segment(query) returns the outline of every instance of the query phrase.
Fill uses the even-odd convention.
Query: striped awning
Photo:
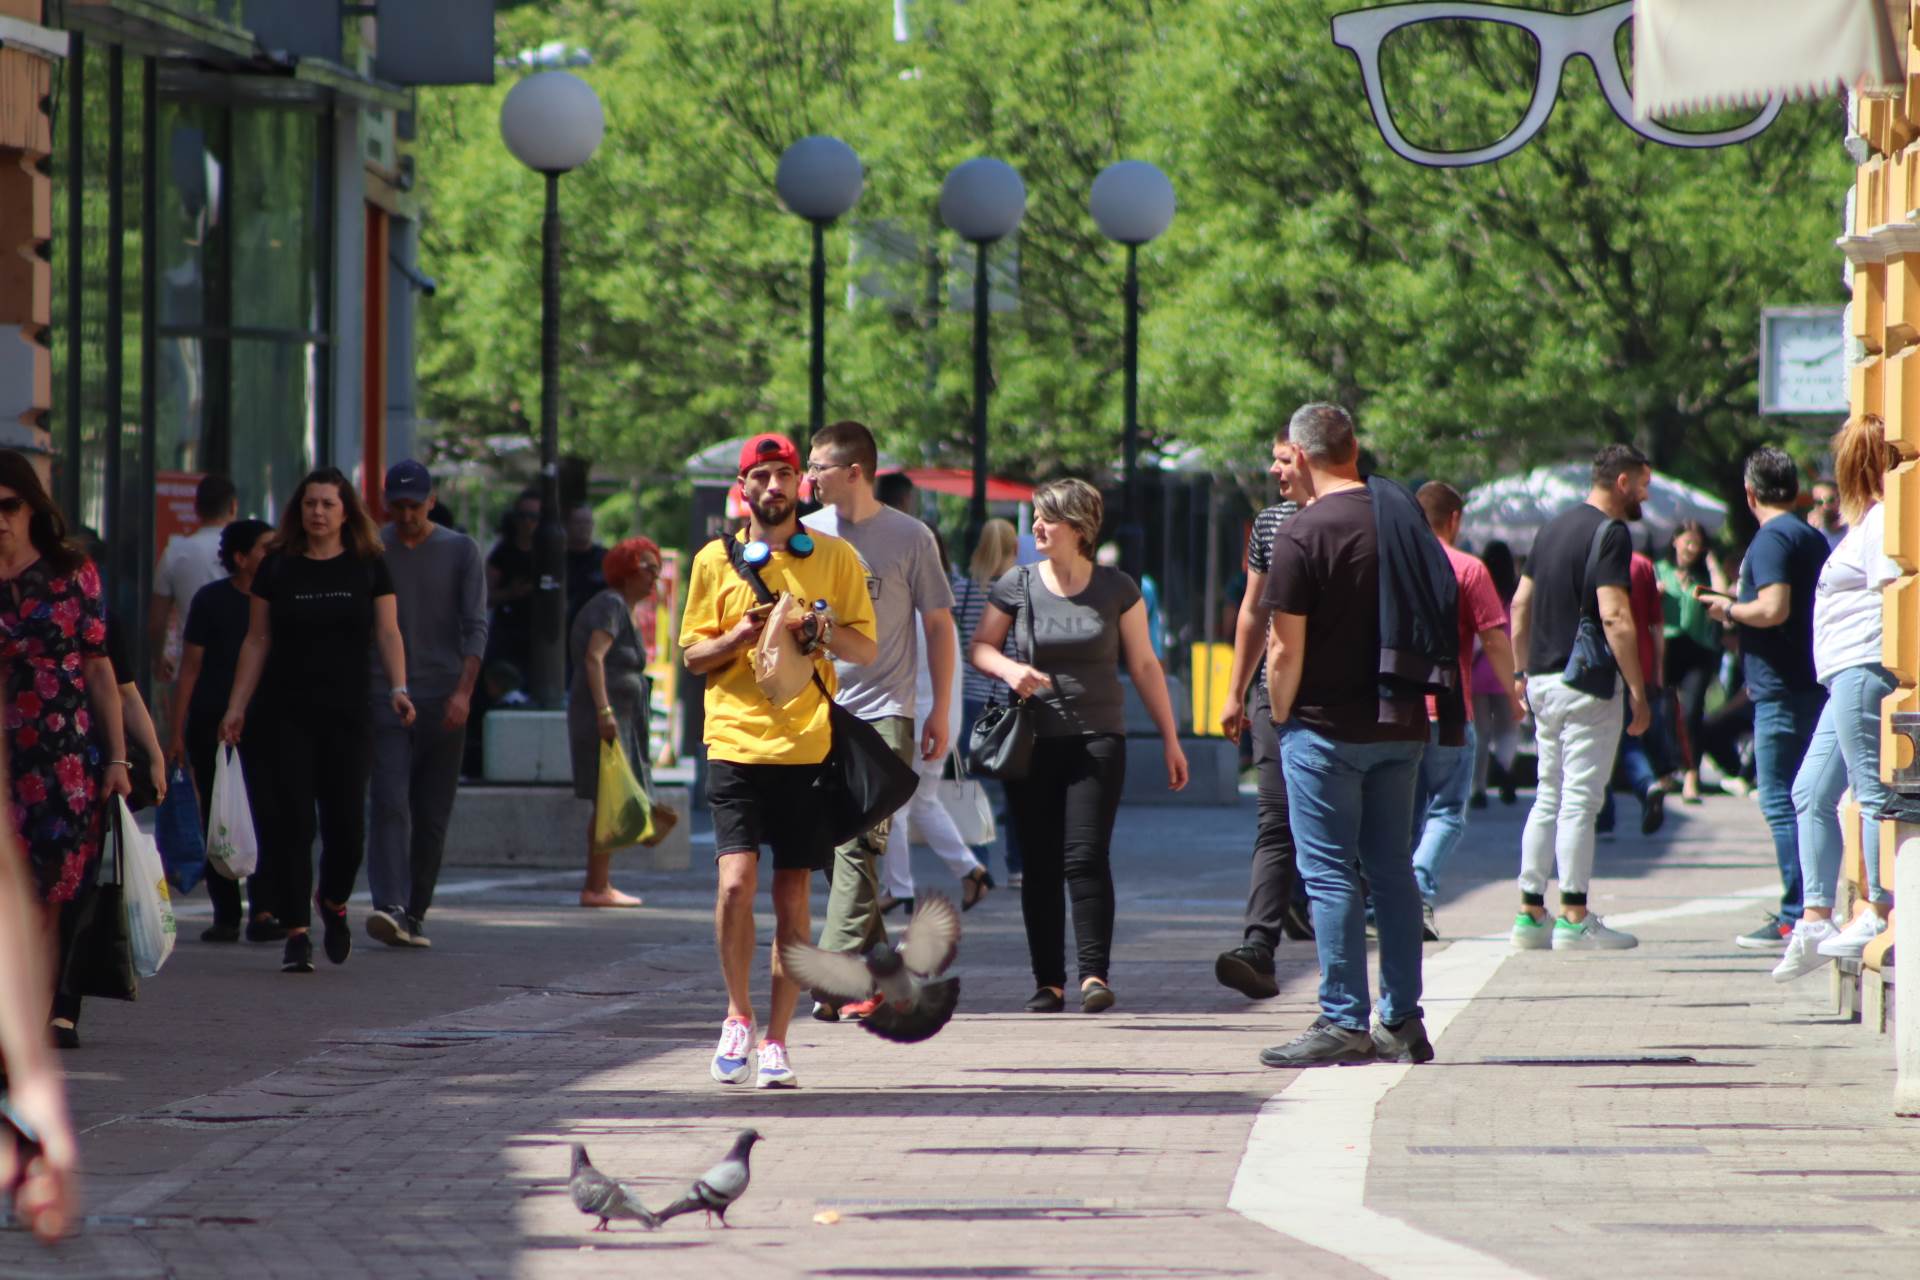
[[[1853,90],[1895,92],[1904,85],[1908,5],[1904,0],[1639,0],[1635,13],[1633,90],[1636,116],[1645,118],[1724,106],[1758,104],[1775,97],[1810,98]]]

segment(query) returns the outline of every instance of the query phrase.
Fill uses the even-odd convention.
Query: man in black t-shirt
[[[1299,885],[1294,844],[1289,825],[1285,783],[1266,688],[1264,655],[1271,611],[1262,603],[1275,539],[1284,523],[1311,499],[1310,479],[1283,431],[1272,443],[1271,473],[1276,479],[1282,500],[1261,510],[1255,518],[1246,549],[1246,586],[1237,619],[1228,694],[1221,720],[1222,735],[1236,742],[1244,731],[1252,735],[1253,763],[1258,777],[1257,824],[1242,944],[1216,957],[1216,979],[1225,985],[1257,1000],[1277,996],[1273,956],[1283,933],[1307,941],[1314,937]]]
[[[1358,474],[1358,445],[1350,415],[1334,404],[1309,404],[1292,415],[1288,436],[1310,473],[1315,499],[1278,531],[1261,603],[1273,611],[1267,682],[1272,717],[1279,730],[1292,834],[1313,905],[1322,1015],[1298,1038],[1260,1053],[1265,1066],[1302,1067],[1372,1060],[1427,1061],[1434,1055],[1420,1018],[1422,911],[1410,856],[1415,778],[1429,730],[1424,697],[1383,698],[1381,564],[1373,495]],[[1374,901],[1380,951],[1381,1001],[1371,1032],[1362,886],[1363,873]]]
[[[1605,446],[1594,459],[1592,488],[1585,502],[1558,515],[1538,533],[1511,607],[1517,679],[1534,718],[1539,767],[1537,793],[1523,833],[1519,885],[1522,903],[1510,936],[1516,949],[1613,950],[1638,946],[1635,936],[1609,928],[1586,908],[1597,817],[1619,744],[1624,717],[1627,734],[1640,735],[1651,722],[1630,605],[1631,539],[1624,521],[1639,520],[1652,475],[1646,458],[1629,444]],[[1618,671],[1610,693],[1603,698],[1569,685],[1563,675],[1575,650],[1583,618],[1597,618]],[[1563,912],[1555,921],[1546,910],[1544,894],[1557,863]],[[1628,710],[1623,713],[1619,685],[1625,684]]]

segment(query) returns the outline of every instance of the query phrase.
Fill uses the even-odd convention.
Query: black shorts
[[[716,855],[759,850],[763,844],[771,847],[775,870],[824,870],[831,865],[834,849],[826,828],[826,816],[815,785],[823,765],[747,764],[708,759],[706,789],[713,822]]]

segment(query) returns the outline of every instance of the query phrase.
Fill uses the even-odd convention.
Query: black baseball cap
[[[387,501],[423,501],[433,494],[434,486],[431,474],[423,464],[411,459],[403,459],[390,467],[385,476],[384,495]]]

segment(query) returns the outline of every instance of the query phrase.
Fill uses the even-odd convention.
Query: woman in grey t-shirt
[[[1036,1013],[1062,1010],[1066,980],[1063,894],[1071,898],[1084,1012],[1099,1012],[1115,1004],[1107,979],[1115,914],[1109,846],[1125,773],[1123,662],[1163,738],[1169,789],[1185,787],[1189,770],[1178,737],[1163,672],[1151,648],[1141,591],[1131,577],[1092,560],[1104,512],[1097,490],[1078,479],[1043,484],[1034,494],[1034,536],[1045,561],[1008,572],[996,582],[969,649],[972,665],[1033,702],[1037,739],[1028,777],[1005,784],[1025,860],[1022,907],[1037,990],[1025,1007]],[[1011,631],[1023,660],[1005,656],[1000,647]]]

